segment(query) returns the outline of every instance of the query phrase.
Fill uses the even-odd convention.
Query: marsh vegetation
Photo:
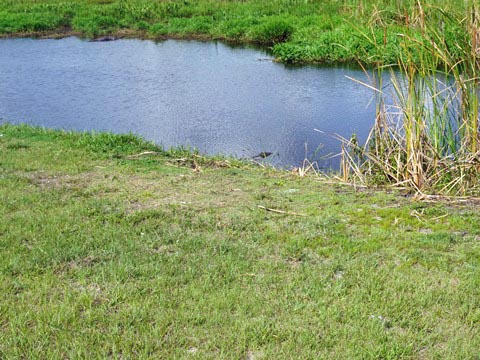
[[[430,8],[426,12],[418,1],[419,12],[408,17],[413,25],[405,30],[401,35],[399,59],[394,64],[378,66],[374,74],[372,88],[376,93],[377,117],[368,142],[362,146],[354,141],[344,139],[343,162],[343,175],[345,179],[354,179],[366,182],[375,182],[409,186],[417,192],[435,192],[458,195],[479,194],[480,152],[479,107],[480,101],[479,75],[480,69],[480,15],[477,7],[472,4],[463,17],[452,16],[439,8]],[[450,25],[461,27],[461,33],[450,40],[445,34]],[[385,73],[390,74],[391,86],[385,89],[382,80]],[[393,103],[387,104],[386,98],[393,99]],[[376,38],[370,38],[373,44]]]
[[[421,36],[422,30],[416,26],[421,18],[439,9],[455,19],[462,19],[470,8],[469,1],[449,1],[431,0],[427,1],[353,0],[340,1],[332,0],[259,0],[237,1],[195,0],[176,1],[116,0],[65,1],[59,0],[25,1],[0,0],[0,33],[6,35],[40,35],[44,33],[76,33],[89,37],[122,32],[126,34],[156,38],[167,37],[218,39],[240,42],[253,42],[271,45],[276,58],[285,62],[336,62],[391,63],[397,60],[401,49],[401,39],[398,35],[407,30]],[[450,21],[443,24],[442,31],[446,44],[454,50],[458,41],[466,39],[462,23]],[[420,57],[427,51],[421,51],[416,57]]]

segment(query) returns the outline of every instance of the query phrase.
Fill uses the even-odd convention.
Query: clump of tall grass
[[[255,42],[266,44],[271,44],[282,43],[288,40],[293,32],[294,28],[291,24],[286,21],[282,19],[277,19],[273,18],[266,21],[260,25],[253,28],[250,35]]]
[[[378,67],[372,77],[377,104],[375,124],[365,144],[361,145],[354,139],[343,139],[341,171],[345,180],[391,184],[406,186],[420,193],[435,193],[459,195],[480,194],[480,142],[479,113],[480,95],[479,91],[480,59],[480,17],[478,7],[471,3],[464,17],[460,19],[453,17],[435,6],[425,7],[419,0],[413,14],[406,15],[409,23],[404,33],[399,34],[401,47],[399,64]],[[446,34],[446,28],[455,30]]]

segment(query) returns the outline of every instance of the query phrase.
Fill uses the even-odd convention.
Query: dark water
[[[357,133],[361,139],[366,136],[374,118],[374,104],[369,104],[373,94],[371,90],[350,80],[346,76],[365,81],[366,76],[360,70],[328,67],[289,67],[272,62],[266,52],[258,49],[230,47],[222,43],[186,41],[167,41],[159,43],[137,40],[122,40],[111,42],[86,42],[74,37],[60,40],[0,39],[0,118],[13,123],[23,122],[48,127],[81,130],[107,130],[117,133],[133,132],[166,147],[185,146],[199,149],[202,153],[233,155],[239,157],[251,157],[263,151],[275,153],[269,162],[277,166],[298,166],[306,156],[315,161],[330,153],[338,153],[340,144],[329,136],[314,132],[315,128],[349,137],[351,133]],[[337,160],[320,161],[321,167],[334,166]]]

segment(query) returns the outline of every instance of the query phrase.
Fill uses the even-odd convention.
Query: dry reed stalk
[[[426,7],[418,0],[412,12],[404,17],[412,26],[402,37],[403,54],[397,70],[399,75],[391,69],[390,76],[394,99],[394,105],[387,109],[386,97],[381,84],[384,68],[378,68],[378,79],[373,78],[372,84],[363,84],[374,91],[377,102],[377,112],[374,125],[367,140],[363,146],[336,135],[342,144],[341,176],[344,183],[360,181],[366,184],[374,182],[389,184],[407,185],[419,194],[430,192],[459,195],[478,192],[480,167],[479,89],[480,34],[478,8],[474,6],[469,22],[453,19],[444,11],[439,10],[440,18],[431,15],[432,9]],[[441,29],[446,21],[456,21],[471,30],[471,42],[464,42],[460,37],[453,48],[447,44]],[[400,110],[397,120],[391,108]],[[445,76],[446,81],[442,81],[441,76]],[[439,67],[444,69],[440,74]]]

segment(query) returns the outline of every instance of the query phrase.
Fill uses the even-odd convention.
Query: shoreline
[[[308,2],[301,4],[282,2],[276,6],[269,2],[249,1],[210,2],[206,0],[178,2],[144,2],[140,1],[96,0],[89,2],[73,1],[69,3],[59,3],[47,0],[29,1],[16,4],[0,4],[0,13],[4,18],[0,25],[0,38],[30,37],[35,38],[61,38],[67,36],[87,37],[113,35],[157,41],[172,39],[207,41],[222,41],[226,43],[270,46],[278,62],[293,64],[325,64],[360,63],[368,66],[381,64],[386,66],[399,63],[408,48],[416,43],[416,38],[422,36],[421,19],[426,15],[435,15],[435,8],[426,8],[419,13],[416,5],[407,5],[403,8],[390,4],[380,13],[374,1],[369,1],[357,8],[345,6],[340,3]],[[445,23],[445,41],[450,49],[455,49],[456,37],[464,30],[455,20]],[[452,2],[446,4],[454,17],[460,19],[464,17],[465,6]],[[412,60],[419,61],[421,56],[430,56],[430,49],[425,49]],[[468,40],[462,35],[462,41]]]
[[[114,41],[125,39],[140,40],[147,40],[155,42],[160,42],[170,40],[207,42],[220,42],[229,46],[239,46],[250,47],[263,50],[270,53],[272,57],[272,61],[289,66],[309,66],[344,67],[362,69],[366,68],[368,70],[380,65],[376,62],[370,63],[363,63],[358,61],[344,60],[331,61],[327,60],[313,61],[299,61],[291,62],[280,59],[271,52],[272,46],[257,42],[237,40],[221,36],[213,36],[202,34],[194,34],[182,35],[178,34],[160,35],[151,35],[144,31],[130,30],[126,29],[117,31],[109,32],[93,37],[88,37],[82,32],[71,30],[59,30],[36,32],[22,32],[6,34],[0,34],[0,40],[11,39],[59,40],[70,37],[75,37],[83,40],[90,41],[100,37],[107,36],[118,37]]]

